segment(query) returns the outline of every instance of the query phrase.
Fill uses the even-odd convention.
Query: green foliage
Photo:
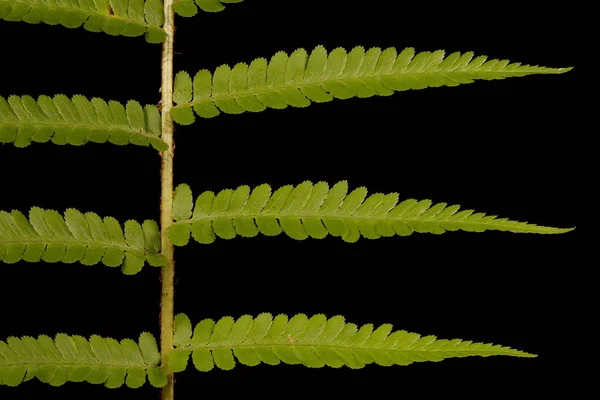
[[[155,338],[147,332],[141,334],[138,344],[129,338],[119,341],[94,335],[88,340],[81,336],[71,336],[64,334],[57,334],[54,340],[43,334],[36,339],[28,336],[22,338],[10,337],[5,342],[0,340],[0,385],[15,386],[35,378],[42,382],[55,386],[60,386],[67,382],[86,382],[94,384],[103,384],[109,388],[118,388],[125,384],[131,388],[138,388],[144,385],[147,375],[150,384],[156,387],[163,387],[166,383],[166,375],[159,366],[160,356]]]
[[[193,202],[193,197],[192,192],[189,186],[185,184],[182,184],[177,186],[174,193],[173,202],[172,215],[173,219],[177,221],[191,218],[192,214]]]
[[[170,229],[169,236],[175,245],[184,245],[188,243],[190,235],[200,243],[213,243],[216,237],[231,239],[237,236],[253,237],[260,233],[272,237],[283,232],[294,239],[323,238],[328,235],[337,236],[348,242],[355,242],[362,236],[369,239],[398,235],[405,236],[414,232],[439,234],[449,231],[461,230],[473,232],[482,232],[486,230],[496,230],[525,233],[556,234],[572,230],[547,227],[490,216],[470,210],[459,211],[459,205],[449,206],[445,203],[433,204],[431,200],[408,199],[398,203],[398,193],[383,194],[379,193],[368,196],[366,188],[360,187],[349,193],[347,181],[339,182],[330,189],[328,183],[320,182],[316,184],[307,181],[297,186],[286,185],[272,193],[269,184],[260,185],[251,190],[249,186],[241,186],[235,190],[227,189],[216,194],[208,191],[198,195],[194,207],[190,188],[186,185],[179,185],[175,193],[173,214],[176,222]]]
[[[75,95],[70,100],[67,96],[59,94],[52,97],[41,95],[36,102],[31,96],[10,96],[6,99],[0,96],[0,143],[12,143],[18,147],[25,147],[34,142],[50,142],[60,145],[82,145],[89,142],[102,143],[108,142],[119,145],[132,144],[144,146],[152,145],[157,151],[164,151],[168,146],[160,139],[161,125],[161,117],[157,108],[152,105],[141,106],[137,101],[129,101],[125,106],[115,101],[105,101],[96,97],[89,100],[81,95]]]
[[[187,72],[179,72],[175,80],[174,93],[176,106],[171,110],[174,121],[185,125],[193,123],[195,119],[192,109],[201,117],[210,118],[222,113],[239,114],[246,111],[259,112],[267,108],[282,109],[288,107],[307,107],[313,102],[328,102],[334,99],[365,98],[377,95],[388,96],[397,91],[464,84],[480,80],[489,80],[524,76],[532,74],[557,74],[567,72],[570,68],[549,68],[511,63],[507,60],[487,60],[486,56],[475,57],[471,51],[463,54],[456,52],[444,57],[444,51],[424,52],[416,54],[413,48],[407,48],[398,54],[394,48],[385,49],[356,47],[348,53],[342,48],[336,48],[328,54],[323,46],[318,46],[309,54],[303,49],[298,49],[289,56],[284,52],[278,52],[268,61],[261,57],[249,64],[239,63],[232,68],[226,65],[219,66],[212,75],[208,70],[200,70],[192,80]]]
[[[0,19],[8,21],[21,21],[33,24],[44,23],[51,25],[61,25],[68,28],[77,28],[82,26],[87,30],[93,32],[103,32],[114,36],[119,35],[133,37],[144,35],[147,41],[151,43],[162,43],[167,36],[161,27],[164,22],[163,0],[157,0],[4,0],[0,0]]]
[[[177,14],[183,17],[191,17],[196,15],[198,11],[198,8],[206,12],[219,12],[225,9],[225,4],[232,3],[239,3],[244,0],[194,0],[175,0],[172,7]]]
[[[375,329],[371,323],[358,328],[356,324],[348,323],[340,316],[328,318],[320,313],[311,317],[301,314],[289,318],[281,313],[274,318],[271,314],[263,313],[254,318],[246,314],[236,320],[230,317],[225,317],[216,322],[211,319],[206,319],[197,324],[192,335],[190,319],[184,314],[177,315],[175,327],[176,350],[170,353],[169,369],[177,373],[186,369],[190,353],[194,365],[198,371],[209,371],[216,367],[225,370],[234,369],[237,361],[244,365],[255,366],[263,363],[275,366],[281,362],[288,364],[300,364],[314,369],[326,366],[337,368],[344,366],[356,369],[374,363],[382,366],[403,365],[424,361],[438,361],[454,357],[506,355],[520,357],[537,357],[532,354],[497,345],[458,340],[437,340],[435,336],[422,336],[404,331],[392,331],[392,325],[384,324]]]
[[[141,224],[132,220],[126,221],[124,228],[112,217],[101,218],[96,214],[89,212],[84,214],[74,209],[66,210],[64,217],[54,210],[44,210],[34,206],[29,213],[29,219],[19,211],[6,212],[0,210],[0,261],[7,263],[15,263],[22,260],[27,262],[72,263],[78,262],[84,265],[94,265],[100,262],[109,267],[121,267],[123,273],[129,275],[138,273],[143,267],[146,261],[152,266],[163,266],[166,260],[160,253],[160,233],[156,222],[148,220]]]
[[[238,363],[249,366],[286,363],[310,367],[361,368],[369,364],[388,366],[458,357],[503,355],[530,358],[536,355],[498,345],[443,339],[401,331],[392,332],[391,324],[356,326],[340,316],[272,315],[264,312],[255,318],[245,315],[239,318],[204,319],[194,327],[185,313],[174,317],[173,352],[167,346],[168,365],[161,365],[161,356],[154,336],[142,332],[139,341],[65,335],[10,338],[0,342],[0,385],[16,386],[34,378],[57,387],[69,381],[102,384],[109,388],[139,388],[148,380],[155,388],[167,385],[167,373],[184,371],[191,356],[197,371],[210,371],[216,367],[229,371]],[[398,91],[446,86],[535,74],[561,74],[571,69],[533,66],[458,52],[445,56],[444,50],[416,53],[412,47],[403,50],[355,47],[349,52],[339,47],[330,52],[320,45],[309,53],[301,48],[288,55],[280,51],[268,61],[263,58],[229,67],[223,64],[213,72],[202,70],[193,76],[181,71],[174,78],[172,118],[184,126],[195,122],[195,113],[206,119],[223,113],[232,114],[295,107],[356,97],[389,96]],[[368,195],[364,186],[349,192],[345,180],[330,187],[326,182],[304,182],[296,186],[286,185],[273,192],[268,184],[202,193],[195,200],[189,185],[179,185],[174,192],[169,238],[174,245],[186,245],[191,236],[199,243],[211,243],[220,238],[286,235],[298,240],[335,236],[354,243],[362,236],[369,239],[409,235],[414,232],[439,234],[457,230],[476,232],[495,230],[525,233],[555,234],[571,231],[509,220],[426,200],[407,199],[399,202],[398,193]],[[19,211],[0,211],[0,261],[7,263],[44,261],[121,267],[123,274],[137,274],[147,262],[153,266],[165,266],[172,277],[172,264],[161,253],[161,233],[155,221],[126,221],[123,226],[113,218],[69,209],[64,213],[33,207],[27,217]],[[173,152],[161,138],[161,116],[156,106],[130,101],[126,104],[81,96],[18,96],[0,97],[0,143],[10,143],[23,148],[34,142],[77,146],[92,142],[152,146],[165,157]],[[62,26],[131,37],[145,35],[147,42],[159,43],[165,40],[163,0],[0,0],[0,19]],[[176,0],[171,7],[181,16],[190,17],[202,10],[216,13],[241,0]],[[164,296],[161,308],[163,334],[171,335],[168,318],[172,315],[172,298]],[[171,64],[173,52],[170,40],[162,62]],[[173,281],[163,281],[164,295],[173,289]],[[169,158],[163,173],[173,176]],[[163,76],[164,88],[173,76]]]

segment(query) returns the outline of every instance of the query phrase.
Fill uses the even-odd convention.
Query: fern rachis
[[[90,31],[123,36],[145,36],[149,42],[163,42],[162,104],[158,107],[131,101],[121,103],[78,95],[68,96],[37,92],[33,96],[0,92],[0,148],[17,152],[13,147],[54,150],[51,144],[80,146],[92,143],[134,144],[158,149],[162,160],[161,226],[152,221],[118,220],[66,207],[64,213],[37,207],[28,199],[29,214],[10,208],[0,211],[0,264],[13,264],[5,268],[21,268],[20,261],[72,264],[63,268],[85,272],[76,264],[118,266],[127,276],[139,273],[146,262],[162,268],[160,351],[153,335],[144,332],[137,343],[129,339],[117,340],[96,335],[16,336],[11,330],[22,328],[6,324],[8,336],[0,337],[0,395],[4,386],[17,386],[34,378],[56,387],[70,381],[103,384],[109,388],[138,388],[147,383],[163,389],[163,400],[173,400],[173,374],[187,369],[190,359],[196,370],[233,369],[237,363],[247,366],[289,364],[320,368],[406,365],[420,361],[439,361],[452,357],[500,355],[529,358],[536,355],[499,345],[445,339],[392,330],[391,324],[357,326],[340,316],[263,314],[210,319],[201,317],[195,328],[185,314],[174,315],[173,245],[184,246],[192,236],[199,243],[212,243],[221,238],[286,235],[295,239],[338,237],[348,242],[386,237],[402,254],[403,236],[419,233],[497,230],[519,233],[559,234],[572,229],[540,226],[462,209],[455,205],[414,199],[393,193],[368,193],[364,187],[349,190],[347,183],[305,182],[273,188],[267,184],[212,191],[181,184],[173,186],[174,133],[171,118],[184,125],[194,122],[194,112],[202,118],[293,107],[356,97],[388,96],[397,91],[471,83],[478,79],[499,79],[536,74],[562,74],[570,68],[547,68],[476,57],[472,53],[416,52],[411,48],[403,50],[354,47],[348,51],[338,48],[328,52],[320,45],[309,52],[302,49],[265,59],[219,67],[213,72],[203,69],[193,76],[182,71],[173,77],[173,10],[183,17],[211,18],[211,13],[253,6],[243,0],[164,0],[167,12],[163,17],[162,0],[0,0],[0,20],[82,27]],[[297,307],[285,297],[300,299],[318,292],[361,301],[360,308],[369,304],[363,288],[391,278],[371,270],[352,277],[355,285],[324,281],[322,274],[303,271],[301,275],[316,275],[298,293],[282,280],[294,278],[294,263],[285,261],[278,269],[282,285],[263,289],[254,280],[245,282],[247,293],[271,295],[276,307]],[[196,294],[202,308],[210,297],[245,299],[229,286],[237,264],[213,264],[200,257],[201,280]],[[198,174],[242,161],[226,153],[226,163],[213,163],[207,152],[221,150],[205,145],[198,154]],[[113,175],[107,182],[125,179],[132,182],[149,172],[146,159]],[[424,302],[406,297],[391,299],[395,315],[402,315],[408,308],[423,309]],[[418,265],[426,279],[409,282],[436,295],[427,285],[440,279],[424,262]],[[140,311],[146,300],[140,296],[132,303],[121,304],[123,313]],[[115,204],[135,201],[121,194],[110,199]],[[92,183],[91,178],[73,180],[78,189]],[[126,71],[138,75],[124,63],[121,70],[102,71],[105,75]],[[222,279],[206,278],[202,273],[222,272]],[[42,162],[33,177],[46,179]],[[411,162],[411,156],[402,153],[400,162]],[[506,342],[532,352],[528,345]],[[305,164],[314,153],[303,151]],[[113,161],[108,157],[96,167],[100,168]],[[42,305],[57,308],[49,298]],[[47,175],[48,179],[69,179],[61,176]],[[233,138],[225,128],[224,140]],[[204,125],[198,127],[200,134],[206,134]],[[425,161],[435,165],[435,156]],[[367,273],[375,275],[367,284]],[[275,162],[289,162],[285,156]],[[428,133],[426,125],[418,134]],[[227,141],[227,150],[236,144]],[[186,270],[186,261],[177,265]],[[318,260],[310,268],[320,268]],[[423,171],[415,168],[413,177]],[[418,154],[423,149],[409,148]]]
[[[107,266],[113,267],[122,266],[122,271],[127,274],[136,274],[141,270],[146,261],[155,266],[161,266],[167,261],[160,253],[159,229],[156,222],[148,220],[141,224],[132,220],[126,222],[123,230],[118,222],[112,217],[101,218],[92,212],[84,214],[74,209],[67,209],[64,217],[55,211],[32,207],[28,219],[20,212],[15,210],[9,213],[0,210],[0,260],[10,264],[23,260],[29,262],[56,262],[73,263],[78,261],[84,265],[94,265],[100,262]]]
[[[0,143],[12,143],[18,147],[26,147],[33,142],[43,143],[48,141],[60,145],[82,145],[88,142],[103,143],[109,142],[117,145],[134,144],[144,146],[152,145],[156,150],[163,151],[167,146],[160,138],[160,115],[157,108],[151,105],[142,106],[136,101],[128,101],[125,106],[115,101],[105,101],[96,97],[90,100],[83,96],[77,94],[70,99],[62,94],[52,97],[41,95],[36,102],[31,96],[12,96],[6,98],[0,97]]]
[[[146,35],[146,40],[151,43],[161,43],[165,38],[165,34],[161,26],[164,22],[161,0],[30,0],[0,0],[0,18],[9,21],[21,21],[33,24],[44,23],[51,25],[60,24],[68,28],[77,28],[81,26],[92,32],[104,32],[110,35],[137,36]]]
[[[415,232],[441,234],[447,231],[462,230],[481,233],[486,230],[498,230],[525,233],[556,234],[572,230],[546,227],[489,216],[469,210],[459,211],[459,205],[449,206],[445,203],[432,204],[431,200],[408,199],[398,203],[398,193],[383,194],[377,193],[367,197],[367,191],[363,186],[348,193],[348,185],[345,180],[330,187],[325,181],[313,184],[307,181],[295,186],[283,186],[271,194],[271,186],[264,184],[251,189],[247,186],[241,186],[235,190],[227,189],[218,193],[204,192],[198,196],[194,207],[190,187],[183,184],[178,186],[175,191],[173,215],[176,222],[170,229],[170,240],[177,245],[186,245],[191,234],[199,243],[212,243],[216,236],[227,239],[240,235],[246,237],[253,237],[260,233],[273,237],[283,232],[294,239],[323,238],[328,235],[338,236],[348,242],[356,242],[361,236],[372,239],[397,235],[406,236]]]
[[[436,340],[435,336],[422,337],[418,334],[401,331],[392,332],[392,325],[384,324],[375,329],[370,323],[359,328],[354,324],[348,323],[340,316],[329,318],[321,314],[310,317],[300,314],[291,317],[281,314],[274,317],[268,313],[262,313],[255,318],[245,315],[236,320],[227,316],[217,321],[206,319],[197,324],[192,335],[191,322],[185,314],[177,315],[175,321],[176,350],[172,354],[168,367],[175,371],[184,371],[191,355],[195,368],[201,371],[210,371],[216,366],[221,369],[230,370],[236,365],[234,357],[243,365],[254,366],[261,364],[277,365],[281,362],[291,364],[300,364],[308,367],[319,368],[326,366],[337,368],[344,366],[357,369],[373,363],[383,366],[404,365],[422,361],[440,361],[449,357],[508,355],[519,357],[536,357],[532,354],[496,345],[466,342],[459,340]]]
[[[339,47],[328,53],[323,46],[318,46],[309,54],[303,49],[299,49],[288,55],[284,52],[278,52],[268,61],[261,57],[249,64],[239,63],[232,68],[226,65],[219,66],[212,75],[208,70],[200,70],[192,79],[187,72],[179,72],[175,78],[174,106],[172,113],[176,122],[186,125],[194,122],[193,109],[200,117],[211,118],[222,112],[236,114],[246,111],[259,112],[268,108],[283,109],[289,106],[304,108],[315,102],[328,102],[334,99],[363,98],[392,95],[396,91],[444,86],[455,86],[481,80],[488,80],[527,76],[531,74],[558,74],[568,72],[571,68],[549,68],[511,63],[507,60],[488,60],[486,56],[474,57],[472,52],[461,53],[456,52],[444,57],[445,52],[441,50],[416,53],[413,48],[407,48],[398,53],[393,47],[387,49],[355,47],[349,52]]]
[[[149,332],[141,333],[138,344],[129,338],[119,342],[114,339],[101,337],[94,335],[87,339],[77,335],[73,336],[59,334],[53,339],[43,334],[36,339],[28,336],[21,338],[9,337],[6,342],[0,341],[0,385],[16,386],[35,377],[42,382],[56,387],[68,382],[86,382],[94,384],[103,384],[109,388],[117,388],[125,384],[131,388],[140,388],[146,381],[146,376],[153,386],[162,387],[166,382],[166,377],[162,369],[158,367],[160,356],[155,339]]]

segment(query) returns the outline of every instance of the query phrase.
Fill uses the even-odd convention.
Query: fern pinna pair
[[[49,141],[59,145],[81,145],[91,142],[151,146],[163,154],[161,225],[154,221],[119,221],[69,208],[64,213],[33,207],[27,215],[19,211],[0,211],[0,262],[57,262],[118,267],[128,275],[139,273],[146,263],[163,269],[163,296],[173,289],[173,245],[185,246],[191,238],[200,243],[211,243],[220,238],[285,235],[298,240],[336,236],[347,242],[420,233],[438,234],[455,230],[478,232],[490,229],[524,233],[561,233],[570,231],[508,220],[429,200],[399,199],[397,193],[368,195],[365,187],[350,189],[347,183],[304,182],[272,189],[269,185],[203,192],[194,198],[191,188],[183,183],[172,190],[172,121],[187,125],[202,117],[296,107],[354,97],[388,96],[397,91],[470,83],[478,79],[498,79],[536,74],[558,74],[568,71],[476,57],[472,53],[416,52],[411,48],[403,50],[355,47],[349,51],[339,48],[329,52],[319,45],[310,52],[302,49],[235,65],[200,71],[193,76],[183,71],[172,77],[174,11],[187,18],[199,12],[221,12],[227,3],[236,3],[240,0],[0,0],[0,20],[58,25],[123,36],[145,36],[150,43],[164,43],[162,109],[132,101],[125,104],[80,95],[0,96],[0,142],[22,147]],[[392,329],[391,324],[358,326],[339,317],[264,314],[201,321],[194,327],[185,313],[161,322],[161,351],[151,333],[142,333],[137,341],[72,335],[10,337],[0,343],[0,384],[14,386],[33,378],[57,386],[69,381],[103,384],[107,387],[140,387],[147,381],[156,388],[172,385],[172,373],[185,370],[190,358],[199,371],[234,368],[236,361],[246,365],[290,363],[314,367],[322,366],[360,368],[368,364],[406,365],[416,361],[437,361],[450,357],[505,355],[531,357],[535,355],[506,347],[458,340],[443,340]],[[161,315],[173,316],[172,300],[162,304]],[[163,391],[163,399],[172,398],[172,391]]]

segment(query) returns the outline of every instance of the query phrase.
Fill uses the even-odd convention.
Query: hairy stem
[[[165,369],[167,367],[169,354],[173,349],[174,294],[174,248],[168,237],[168,229],[173,222],[172,215],[173,191],[173,158],[174,154],[173,123],[170,113],[173,103],[172,95],[173,91],[174,19],[174,13],[172,7],[173,0],[164,0],[164,7],[165,19],[164,28],[167,37],[163,45],[162,58],[162,79],[161,90],[162,96],[161,100],[162,108],[162,139],[168,145],[168,149],[161,153],[162,158],[161,179],[161,230],[162,252],[169,262],[161,269],[161,308],[160,315],[162,364]],[[167,385],[162,389],[161,400],[174,400],[174,375],[169,372]]]

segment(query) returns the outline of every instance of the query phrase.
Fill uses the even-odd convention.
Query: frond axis
[[[90,99],[77,93],[70,98],[62,94],[53,96],[41,95],[36,99],[28,95],[20,96],[12,95],[5,98],[0,95],[0,143],[13,143],[18,147],[28,147],[32,142],[41,143],[50,141],[61,146],[67,144],[79,146],[89,142],[98,143],[109,142],[118,145],[133,144],[143,146],[149,145],[162,152],[167,146],[161,138],[160,112],[155,105],[143,105],[133,99],[123,104],[113,100],[106,101],[96,97]]]
[[[286,347],[291,349],[298,348],[332,349],[345,350],[363,349],[370,352],[386,352],[384,353],[394,352],[410,354],[416,354],[429,350],[423,349],[392,349],[384,346],[376,347],[358,346],[335,344],[297,343],[293,337],[288,338],[289,343],[255,344],[215,345],[209,344],[178,347],[175,351],[211,350],[216,349],[233,350],[237,348],[260,349],[269,349]],[[536,358],[537,354],[528,353],[520,350],[516,350],[509,347],[497,345],[490,345],[476,350],[479,356],[486,356],[479,353],[490,353],[490,355],[498,355],[499,350],[506,355],[516,355],[527,358]],[[455,353],[457,348],[443,348],[434,350],[437,353]],[[468,342],[469,344],[478,345],[486,345],[488,344],[478,342],[474,343]],[[464,352],[467,357],[474,350],[469,350]],[[467,343],[467,341],[461,341],[456,343],[457,345],[461,343]]]
[[[37,243],[44,244],[54,244],[67,246],[75,244],[81,245],[87,246],[85,247],[99,245],[95,242],[86,242],[79,240],[68,241],[60,240],[53,240],[41,238],[37,240],[30,238],[22,241],[20,240],[7,240],[0,238],[0,245],[5,244]],[[102,247],[108,249],[113,249],[122,251],[126,251],[134,253],[143,255],[144,257],[150,254],[155,254],[146,249],[142,250],[133,249],[126,245],[108,244],[102,243]]]
[[[123,273],[130,275],[138,273],[144,266],[146,262],[154,267],[163,266],[167,259],[160,253],[160,229],[154,220],[145,220],[141,224],[133,220],[127,220],[123,225],[112,217],[101,217],[91,212],[84,213],[72,208],[66,210],[62,215],[54,210],[45,210],[34,206],[29,213],[29,218],[16,209],[10,212],[0,211],[0,260],[12,265],[18,261],[37,262],[42,261],[52,263],[60,262],[70,264],[77,262],[87,266],[95,265],[101,262],[108,267],[122,266]]]
[[[542,226],[498,217],[469,209],[460,210],[460,206],[423,200],[407,199],[399,201],[398,193],[377,193],[369,195],[366,187],[359,187],[349,192],[347,181],[340,181],[331,187],[323,181],[314,184],[308,180],[300,184],[282,186],[274,191],[266,184],[256,186],[252,189],[246,184],[234,189],[225,189],[218,192],[206,191],[197,196],[194,204],[192,191],[188,185],[180,183],[175,190],[173,210],[174,223],[169,229],[169,236],[174,245],[181,246],[188,244],[191,235],[197,242],[205,244],[213,243],[216,238],[232,239],[239,235],[243,237],[254,237],[260,233],[267,236],[276,236],[283,233],[296,240],[304,240],[310,238],[321,239],[331,235],[352,243],[363,237],[369,239],[398,236],[408,236],[414,233],[442,234],[448,231],[482,232],[488,230],[505,231],[519,233],[556,234],[570,232],[575,228],[559,228]]]
[[[430,219],[425,219],[416,217],[412,218],[405,218],[401,216],[396,217],[392,216],[365,216],[337,215],[329,213],[308,213],[296,212],[298,213],[282,215],[279,213],[258,213],[254,215],[241,215],[238,213],[228,213],[217,216],[197,216],[189,219],[176,222],[175,225],[180,224],[190,224],[201,221],[216,221],[221,220],[226,221],[241,217],[251,218],[255,220],[258,218],[265,217],[278,219],[285,218],[314,218],[322,220],[328,219],[333,220],[347,221],[384,222],[394,221],[409,224],[428,222],[434,222],[441,225],[448,224],[460,224],[462,220],[449,218],[443,219],[437,219],[433,214]],[[489,219],[468,220],[463,222],[469,225],[478,225],[489,229],[504,230],[509,230],[505,223],[511,223],[520,228],[519,232],[523,232],[523,229],[527,229],[531,233],[547,233],[549,227],[531,224],[525,222],[509,220],[505,218],[496,219],[496,216],[490,215],[485,215]],[[575,228],[552,228],[557,233],[565,233],[573,230]]]
[[[18,128],[22,126],[33,125],[41,125],[51,127],[56,126],[60,126],[65,128],[78,129],[84,129],[92,131],[101,132],[107,131],[107,128],[91,125],[85,124],[55,123],[39,121],[34,122],[20,121],[6,121],[4,122],[0,121],[0,125],[14,126]],[[110,130],[117,130],[125,133],[129,135],[133,134],[137,134],[145,137],[148,141],[156,139],[160,139],[155,136],[145,131],[142,131],[131,128],[110,127]]]
[[[60,24],[69,28],[77,28],[82,26],[92,32],[104,32],[113,35],[120,35],[133,37],[147,34],[146,38],[149,43],[161,43],[165,33],[160,24],[162,15],[157,15],[156,3],[146,7],[148,0],[143,0],[141,8],[127,9],[127,2],[122,2],[126,7],[115,12],[108,0],[102,1],[77,3],[78,0],[73,0],[79,7],[74,6],[68,2],[52,2],[36,0],[0,0],[0,6],[4,3],[6,7],[0,9],[0,19],[5,19],[9,21],[22,21],[35,24],[43,22],[53,25]],[[107,9],[101,8],[107,4]]]
[[[296,89],[300,90],[315,86],[320,86],[324,84],[339,84],[344,85],[354,83],[366,84],[379,82],[381,78],[390,77],[423,77],[440,75],[440,73],[428,71],[416,74],[406,74],[384,75],[355,78],[348,78],[326,79],[315,81],[283,85],[272,88],[266,88],[259,90],[254,90],[250,93],[246,94],[242,93],[220,93],[205,99],[198,100],[176,105],[172,108],[186,108],[215,102],[221,100],[235,100],[243,96],[259,96],[274,93],[280,90]],[[520,76],[520,73],[513,76]],[[511,76],[507,74],[503,77]]]
[[[76,367],[85,366],[95,366],[99,363],[89,362],[73,362],[45,361],[43,364],[46,366]],[[31,362],[15,362],[5,361],[1,360],[0,367],[9,367],[20,366],[27,367],[31,368],[39,365],[39,363]],[[131,368],[131,364],[114,362],[110,364],[110,367],[119,368]],[[143,365],[147,368],[153,367],[152,365],[147,364]]]
[[[68,4],[49,4],[41,2],[38,0],[0,0],[0,3],[4,2],[9,3],[19,3],[33,7],[43,7],[50,11],[58,11],[75,12],[80,13],[84,11],[80,8],[74,7],[69,7]],[[105,19],[119,21],[130,24],[131,23],[145,27],[147,29],[155,29],[159,27],[149,23],[131,19],[114,13],[114,12],[106,14],[98,12],[92,12],[88,9],[85,13],[90,16],[87,18],[94,16]],[[83,25],[87,20],[80,23]]]
[[[509,61],[493,59],[486,62],[494,62],[496,67],[505,64],[513,68],[504,67],[496,70],[490,67],[486,70],[479,70],[471,68],[471,64],[476,65],[473,58],[469,62],[456,69],[445,71],[436,67],[423,71],[412,71],[407,68],[389,72],[362,76],[358,75],[352,76],[347,76],[343,73],[338,78],[326,77],[321,79],[280,84],[271,87],[267,86],[259,89],[255,87],[249,92],[221,92],[216,95],[212,94],[208,97],[174,105],[173,109],[188,108],[198,105],[211,104],[220,101],[235,100],[242,97],[256,97],[259,102],[260,100],[257,96],[266,95],[288,90],[301,90],[307,88],[321,87],[325,85],[339,85],[343,87],[352,86],[358,84],[372,87],[381,84],[388,90],[397,91],[406,91],[412,88],[398,88],[394,85],[386,84],[386,78],[421,78],[436,77],[445,79],[448,84],[455,82],[457,84],[472,83],[474,78],[467,75],[486,72],[486,80],[525,76],[529,74],[563,74],[572,68],[551,68],[515,63],[508,65]],[[458,77],[463,74],[463,79],[455,81],[452,76]],[[425,53],[430,54],[430,52],[420,52],[410,62],[420,55]],[[351,97],[361,97],[360,94],[355,94]],[[237,65],[247,64],[242,62]],[[233,74],[232,67],[230,78]],[[305,97],[311,97],[301,93]],[[308,68],[306,63],[304,69]],[[443,53],[440,49],[438,52]]]
[[[143,332],[137,342],[130,339],[117,340],[93,335],[87,339],[79,335],[58,334],[53,338],[43,334],[36,338],[29,336],[8,338],[4,341],[0,340],[0,385],[16,386],[34,378],[54,386],[59,386],[67,382],[85,382],[104,385],[110,388],[116,388],[125,384],[131,388],[141,387],[148,379],[153,386],[162,387],[167,379],[159,366],[160,356],[155,338],[149,332]]]
[[[393,330],[392,324],[383,324],[376,328],[373,324],[358,325],[346,322],[343,316],[326,317],[323,313],[310,316],[299,314],[289,317],[284,314],[274,316],[269,313],[263,313],[255,317],[244,315],[236,319],[228,316],[218,320],[203,319],[194,328],[186,314],[178,314],[175,319],[174,350],[168,366],[171,371],[178,372],[185,370],[191,356],[194,366],[200,371],[209,371],[216,367],[226,370],[233,369],[238,362],[243,365],[254,366],[261,364],[277,365],[281,363],[302,365],[315,368],[327,366],[338,368],[344,366],[352,368],[361,368],[373,363],[384,366],[403,365],[426,361],[440,361],[450,358],[501,356],[533,358],[537,355],[500,345],[457,339],[439,339],[432,335],[425,336],[403,330]]]

